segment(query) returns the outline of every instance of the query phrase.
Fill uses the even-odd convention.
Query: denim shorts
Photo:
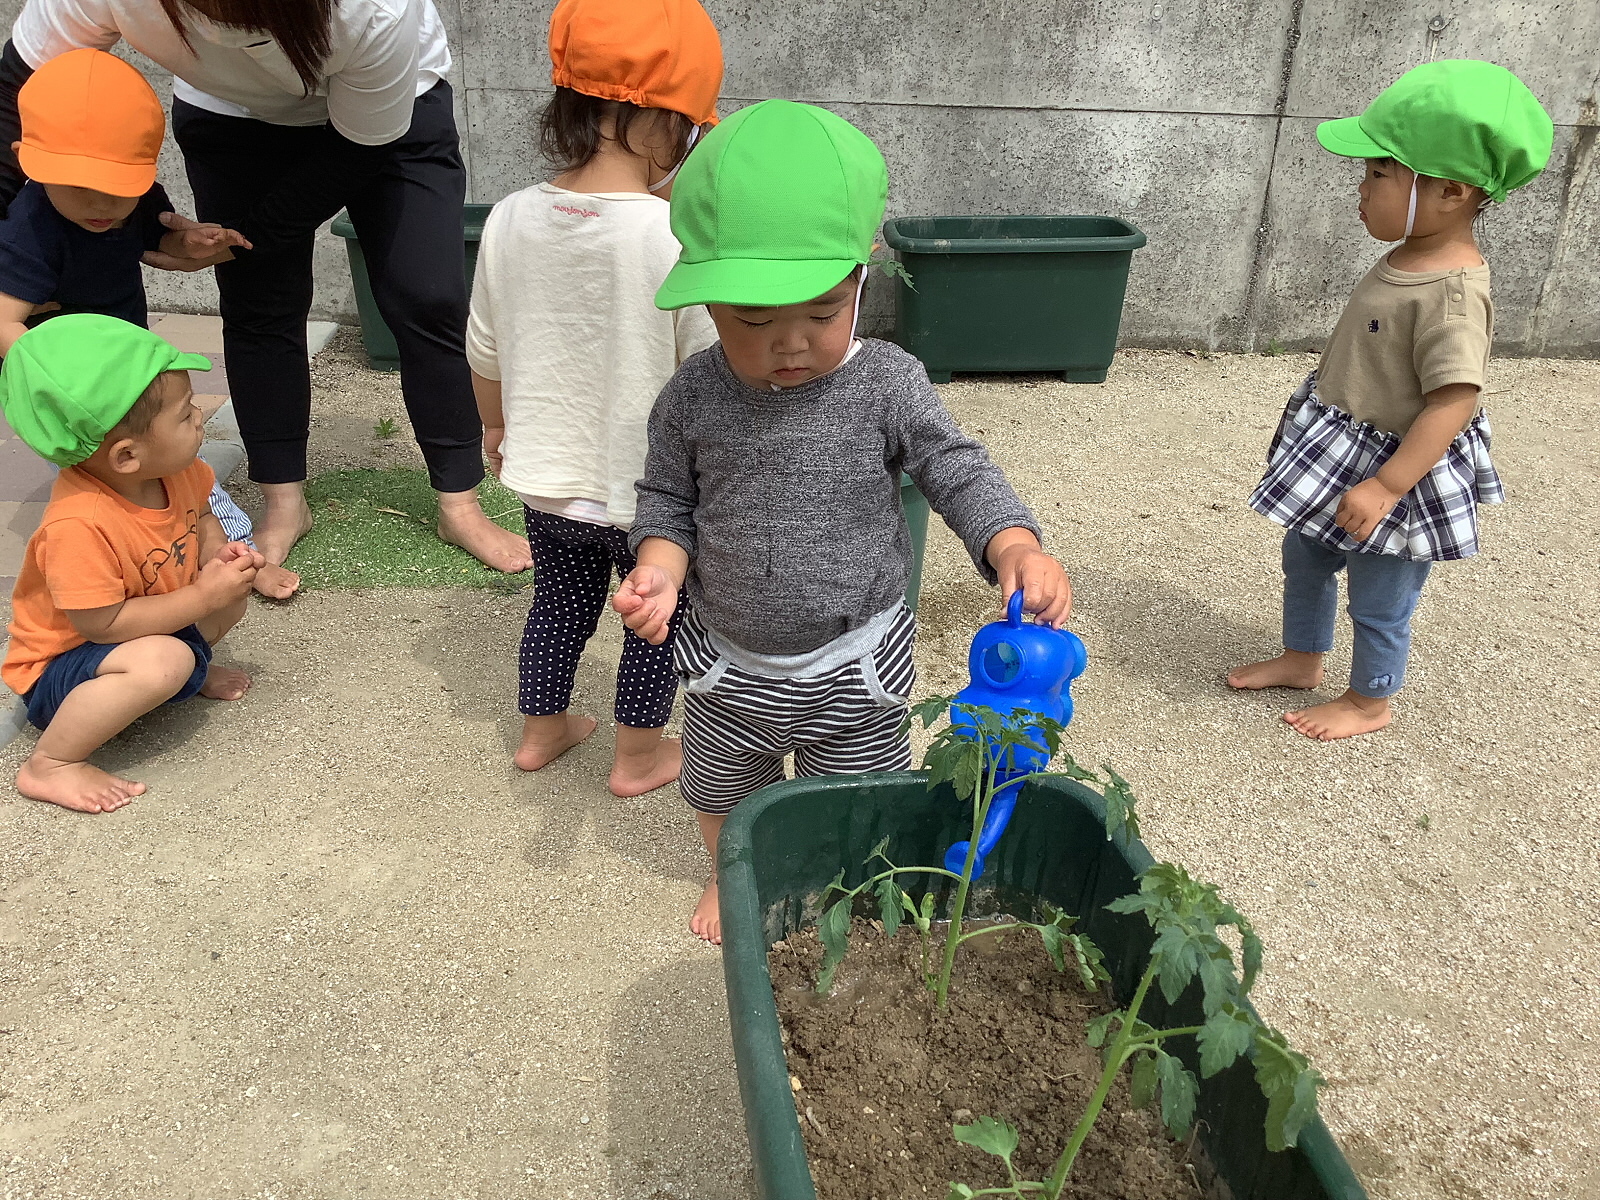
[[[29,721],[40,730],[46,729],[69,693],[80,684],[94,678],[103,660],[122,643],[102,644],[90,642],[67,651],[51,660],[35,685],[24,697]],[[196,663],[194,671],[183,687],[165,703],[181,702],[197,695],[205,681],[212,656],[211,648],[194,624],[172,634],[192,648]]]

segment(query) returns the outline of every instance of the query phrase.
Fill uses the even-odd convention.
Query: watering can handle
[[[1022,623],[1024,596],[1023,590],[1019,587],[1011,596],[1008,601],[1006,618],[1009,625],[1014,628],[1020,627]]]

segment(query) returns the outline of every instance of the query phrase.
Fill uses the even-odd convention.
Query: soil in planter
[[[1099,1053],[1085,1043],[1085,1025],[1110,1007],[1102,995],[1084,992],[1075,977],[1057,973],[1032,930],[993,935],[965,943],[958,957],[948,1010],[940,1012],[921,982],[919,940],[909,927],[890,941],[873,922],[857,921],[832,996],[818,996],[814,987],[822,952],[813,929],[773,945],[769,959],[800,1120],[819,1200],[945,1200],[952,1180],[980,1188],[1006,1184],[999,1160],[954,1140],[950,1127],[984,1114],[1008,1120],[1020,1130],[1021,1144],[1013,1160],[1022,1179],[1044,1179],[1083,1112],[1102,1072]],[[1153,1112],[1131,1111],[1124,1069],[1076,1163],[1063,1196],[1078,1200],[1196,1200],[1210,1171],[1192,1168],[1185,1146],[1171,1140]]]

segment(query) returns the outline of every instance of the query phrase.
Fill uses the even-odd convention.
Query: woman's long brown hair
[[[222,25],[259,31],[273,38],[281,48],[297,73],[308,96],[323,80],[322,68],[331,50],[331,19],[337,0],[174,0],[159,0],[162,9],[187,46],[193,49],[185,23],[185,11],[191,9]]]

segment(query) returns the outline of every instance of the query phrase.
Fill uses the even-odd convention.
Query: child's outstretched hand
[[[1059,629],[1070,615],[1072,595],[1070,583],[1064,569],[1058,561],[1043,552],[1036,537],[1027,528],[1015,527],[1001,532],[991,539],[985,555],[997,574],[1002,593],[1002,613],[1014,592],[1021,590],[1024,596],[1023,608],[1034,615],[1037,621]]]
[[[663,567],[641,564],[627,576],[612,599],[612,607],[618,612],[626,626],[649,643],[659,645],[665,641],[669,631],[669,622],[677,607],[679,586]]]
[[[215,224],[197,222],[173,212],[161,213],[159,220],[170,231],[162,237],[159,250],[145,253],[143,260],[146,264],[159,269],[179,271],[194,271],[232,260],[232,247],[249,249],[253,246],[242,234]]]

